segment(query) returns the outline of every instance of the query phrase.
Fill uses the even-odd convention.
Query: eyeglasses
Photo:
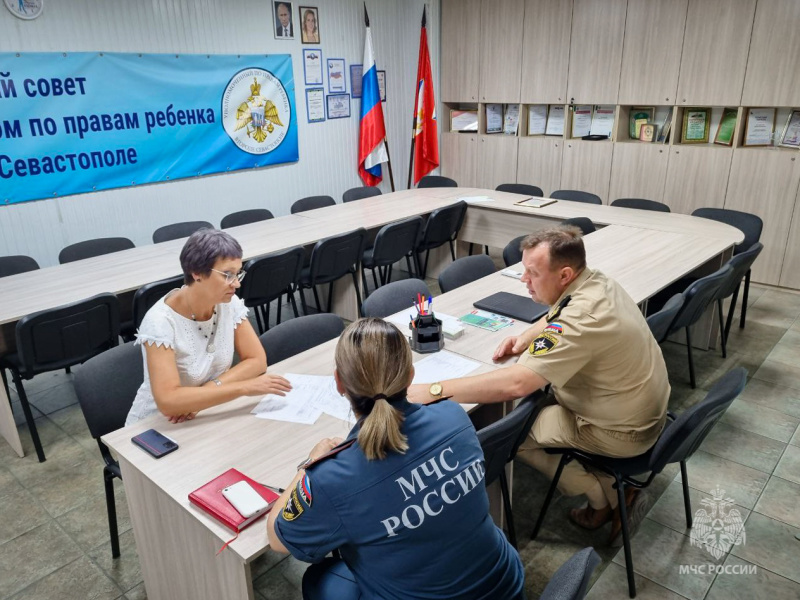
[[[212,268],[211,271],[217,272],[225,277],[225,281],[228,285],[232,284],[235,280],[242,281],[246,274],[246,271],[242,270],[238,271],[237,273],[233,273],[224,271],[220,271]]]

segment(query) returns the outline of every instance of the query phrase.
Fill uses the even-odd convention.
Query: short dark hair
[[[204,228],[195,232],[189,237],[180,254],[180,262],[186,284],[190,285],[194,282],[193,274],[209,275],[213,266],[218,259],[242,258],[243,253],[240,244],[226,232],[214,229]]]
[[[547,244],[549,248],[550,269],[554,269],[569,265],[576,271],[582,271],[586,266],[586,256],[581,230],[574,226],[560,225],[555,227],[541,230],[527,236],[520,245],[520,250],[532,249],[541,244]]]

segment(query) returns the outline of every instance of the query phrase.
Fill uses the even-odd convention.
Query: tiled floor
[[[696,352],[698,390],[689,389],[685,347],[667,342],[663,347],[673,387],[671,408],[678,412],[700,400],[717,378],[735,366],[745,366],[753,378],[688,465],[693,511],[719,486],[745,521],[745,542],[718,558],[691,543],[685,521],[679,471],[675,465],[657,477],[649,491],[652,507],[632,543],[639,599],[762,599],[779,600],[800,597],[800,452],[800,295],[753,287],[746,330],[733,329],[728,358],[722,359],[718,351]],[[0,443],[0,599],[141,599],[146,597],[121,483],[115,484],[123,556],[112,561],[108,537],[99,452],[84,423],[69,376],[62,371],[37,377],[26,385],[48,457],[46,464],[37,463],[25,425],[19,430],[28,455],[19,460],[5,443]],[[594,574],[589,598],[627,598],[623,553],[604,546],[607,531],[585,532],[566,521],[567,509],[580,504],[580,499],[562,497],[555,499],[538,540],[527,540],[548,483],[531,469],[519,464],[514,477],[515,516],[529,599],[537,598],[556,569],[578,549],[593,544],[604,560]],[[253,566],[257,599],[299,599],[304,564],[269,552]],[[24,422],[15,393],[11,400],[20,423]],[[705,567],[682,573],[680,565]],[[708,573],[708,565],[719,566],[720,573]]]

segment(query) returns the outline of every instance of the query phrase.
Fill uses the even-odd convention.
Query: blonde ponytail
[[[403,414],[392,406],[384,399],[378,399],[362,424],[358,437],[358,442],[368,460],[385,459],[387,450],[402,454],[406,452],[408,448],[407,438],[401,431],[400,427],[404,420]]]

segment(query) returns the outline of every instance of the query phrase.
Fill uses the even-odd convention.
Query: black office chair
[[[660,212],[671,212],[670,207],[663,203],[646,199],[634,198],[622,198],[612,201],[611,206],[644,210]]]
[[[120,335],[126,342],[135,340],[135,334],[148,310],[170,291],[174,289],[179,288],[184,284],[184,276],[180,275],[146,284],[138,289],[134,295],[132,303],[132,319],[121,324]]]
[[[28,314],[16,323],[16,337],[17,351],[0,358],[0,367],[8,368],[11,372],[39,461],[45,462],[45,456],[22,381],[31,379],[36,375],[73,366],[84,362],[97,354],[117,345],[120,327],[119,301],[113,294],[100,294],[91,298],[56,308]]]
[[[427,272],[430,251],[449,242],[452,259],[456,260],[454,242],[463,223],[467,208],[467,204],[462,200],[454,204],[434,210],[430,215],[423,229],[419,242],[415,251],[417,262],[417,275],[424,279]],[[420,256],[425,251],[425,260],[422,264]]]
[[[221,222],[220,228],[224,229],[267,220],[275,218],[273,213],[266,209],[258,208],[234,212],[224,217]]]
[[[117,478],[122,479],[119,463],[113,458],[108,447],[101,441],[100,437],[123,427],[137,392],[143,380],[143,368],[142,349],[131,343],[127,343],[108,350],[89,360],[75,373],[74,384],[77,397],[91,435],[97,441],[104,463],[103,473],[110,538],[113,558],[118,558],[120,553],[113,479]]]
[[[307,211],[334,205],[336,204],[335,200],[330,196],[326,195],[321,195],[317,196],[312,196],[303,198],[298,200],[293,203],[290,209],[291,214],[294,214]]]
[[[503,504],[508,528],[508,538],[512,546],[516,549],[517,543],[505,466],[513,460],[519,447],[527,435],[538,413],[535,409],[542,396],[541,392],[537,392],[521,400],[515,409],[501,419],[483,428],[476,434],[483,450],[485,461],[485,483],[487,487],[499,479]]]
[[[195,232],[201,229],[215,229],[211,223],[204,221],[191,221],[189,222],[181,222],[168,225],[158,228],[153,234],[152,238],[154,243],[160,243],[177,239],[186,238]]]
[[[735,227],[744,233],[744,240],[734,247],[734,256],[748,250],[759,241],[763,228],[763,220],[755,214],[730,209],[708,208],[698,208],[691,215],[718,221]],[[740,329],[745,327],[751,272],[746,272],[742,301],[742,307],[740,317]]]
[[[551,578],[538,600],[583,600],[586,595],[589,582],[596,567],[602,561],[592,547],[587,547],[575,554],[562,565]]]
[[[343,203],[349,202],[381,195],[382,193],[378,187],[372,186],[363,186],[354,188],[344,191],[343,198]]]
[[[267,356],[268,364],[273,365],[337,337],[344,331],[344,324],[341,318],[334,314],[323,313],[299,317],[277,325],[259,337]]]
[[[755,242],[748,250],[734,256],[726,263],[731,266],[732,270],[728,277],[721,285],[715,297],[717,304],[721,336],[722,355],[724,359],[727,355],[726,346],[741,285],[747,274],[763,249],[763,245],[759,242]],[[723,300],[732,297],[727,317],[723,324]]]
[[[554,199],[593,204],[602,204],[602,201],[600,197],[594,194],[577,190],[556,190],[550,196],[550,198]]]
[[[31,257],[23,255],[12,255],[0,257],[0,278],[37,270],[40,268],[37,262]]]
[[[114,237],[110,238],[100,238],[83,241],[68,246],[62,249],[58,257],[59,263],[63,264],[134,248],[135,244],[129,239],[122,237]]]
[[[536,539],[565,465],[572,460],[577,460],[590,469],[608,474],[615,479],[622,526],[622,535],[630,598],[634,598],[636,594],[630,543],[631,535],[628,528],[625,494],[626,485],[641,489],[648,487],[659,473],[669,464],[680,463],[687,529],[692,527],[692,517],[686,461],[691,457],[730,405],[741,392],[746,384],[747,371],[740,367],[729,372],[716,382],[704,399],[675,418],[671,415],[658,440],[650,450],[638,456],[627,458],[614,458],[592,454],[571,448],[547,449],[547,453],[563,455],[550,486],[531,538]],[[649,473],[647,479],[643,482],[635,477]]]
[[[376,288],[391,281],[392,271],[392,265],[405,257],[410,277],[414,277],[414,271],[412,267],[412,258],[424,224],[422,217],[417,216],[388,224],[381,228],[376,236],[374,245],[364,251],[362,259],[362,275],[365,298],[369,296],[365,270],[370,268]],[[380,285],[378,279],[378,272],[380,276]]]
[[[362,304],[357,274],[362,255],[366,237],[366,231],[363,227],[359,229],[343,234],[326,238],[317,242],[312,251],[309,267],[302,267],[298,286],[304,314],[308,315],[308,308],[305,298],[304,289],[312,288],[318,312],[322,312],[320,301],[316,286],[329,283],[329,290],[327,308],[326,312],[332,312],[333,286],[335,281],[348,274],[352,276],[357,298],[358,307]]]
[[[488,256],[484,255],[461,257],[449,265],[441,272],[438,278],[438,282],[442,293],[445,293],[494,273],[496,270],[493,260]]]
[[[690,375],[690,382],[693,390],[696,386],[690,327],[700,320],[708,306],[715,300],[721,286],[729,276],[732,270],[731,265],[727,264],[719,270],[690,284],[683,293],[684,303],[669,328],[667,336],[685,328]]]
[[[522,235],[513,239],[507,244],[503,250],[503,259],[506,267],[519,263],[522,259],[523,252],[520,248],[522,242],[528,235]]]
[[[459,187],[456,181],[448,177],[431,175],[426,176],[422,177],[417,186],[418,189],[427,188],[455,187]]]
[[[679,293],[672,296],[659,311],[651,315],[646,318],[647,323],[650,330],[657,343],[659,344],[665,340],[671,326],[674,321],[677,314],[683,305],[684,301],[684,295]]]
[[[561,222],[562,225],[568,225],[578,227],[581,231],[583,235],[587,235],[596,231],[595,225],[589,218],[585,217],[573,217],[575,218],[566,219]]]
[[[278,299],[277,314],[277,323],[281,323],[281,299],[284,292],[289,296],[295,317],[299,316],[294,295],[293,288],[300,280],[300,274],[305,256],[305,250],[301,246],[278,252],[250,260],[244,265],[244,269],[247,273],[237,293],[243,300],[246,306],[254,308],[259,334],[269,329],[269,312],[270,304],[273,300]]]
[[[544,195],[543,190],[537,186],[519,183],[507,183],[496,186],[496,191],[520,194],[536,197],[543,197]]]
[[[384,318],[405,309],[412,310],[412,301],[417,299],[418,294],[426,298],[432,295],[427,285],[422,280],[412,278],[389,283],[373,292],[362,304],[361,313],[363,317],[371,317]]]

